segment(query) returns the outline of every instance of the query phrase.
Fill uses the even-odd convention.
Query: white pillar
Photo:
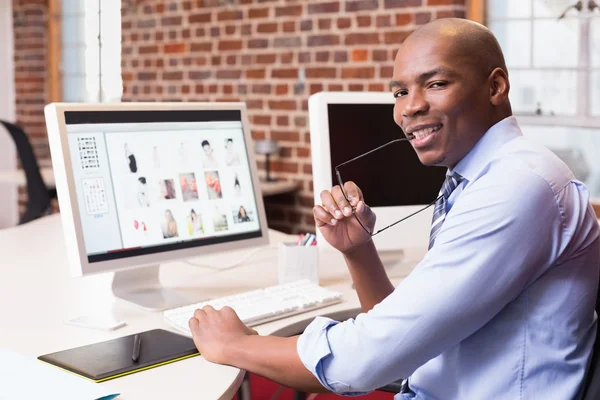
[[[12,1],[0,1],[0,77],[2,77],[2,90],[0,90],[0,119],[15,123],[16,117],[15,102],[14,49],[12,10]],[[0,182],[0,229],[16,225],[18,220],[18,208],[17,185]],[[2,129],[0,133],[0,170],[15,170],[17,166],[17,156],[14,144],[9,134]]]

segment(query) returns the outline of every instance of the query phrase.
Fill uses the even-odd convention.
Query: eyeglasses
[[[404,141],[410,141],[410,138],[400,138],[391,141],[365,153],[353,158],[338,165],[334,168],[338,184],[345,199],[350,203],[350,201],[344,190],[344,184],[340,173],[339,168],[364,157],[392,144]],[[356,220],[365,232],[372,237],[374,236],[423,211],[435,204],[443,195],[439,195],[435,200],[423,208],[375,232],[368,229],[364,223],[360,220],[356,214],[356,207],[352,207],[352,212]]]

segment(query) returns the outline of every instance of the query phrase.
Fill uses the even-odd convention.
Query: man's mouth
[[[431,125],[424,127],[420,127],[407,133],[408,138],[411,139],[411,142],[414,147],[422,147],[430,143],[436,135],[436,134],[442,127],[441,123],[436,125]]]

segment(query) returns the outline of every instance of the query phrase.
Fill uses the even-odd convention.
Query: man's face
[[[396,57],[391,88],[396,100],[394,111],[395,122],[401,127],[407,137],[412,138],[411,142],[421,162],[426,165],[437,165],[452,167],[464,157],[486,130],[489,126],[490,114],[489,90],[485,78],[479,69],[470,62],[468,56],[456,51],[451,40],[443,37],[435,38],[417,38],[402,45]]]

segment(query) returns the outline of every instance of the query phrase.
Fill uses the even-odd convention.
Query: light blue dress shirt
[[[587,189],[553,153],[523,137],[514,116],[495,124],[453,170],[465,178],[449,198],[447,216],[433,246],[409,276],[385,299],[368,312],[341,323],[322,317],[316,318],[299,338],[297,348],[301,360],[326,388],[339,394],[362,394],[407,376],[413,394],[397,394],[396,399],[482,400],[493,399],[576,399],[590,358],[596,331],[595,305],[600,266],[599,226],[591,206]]]

